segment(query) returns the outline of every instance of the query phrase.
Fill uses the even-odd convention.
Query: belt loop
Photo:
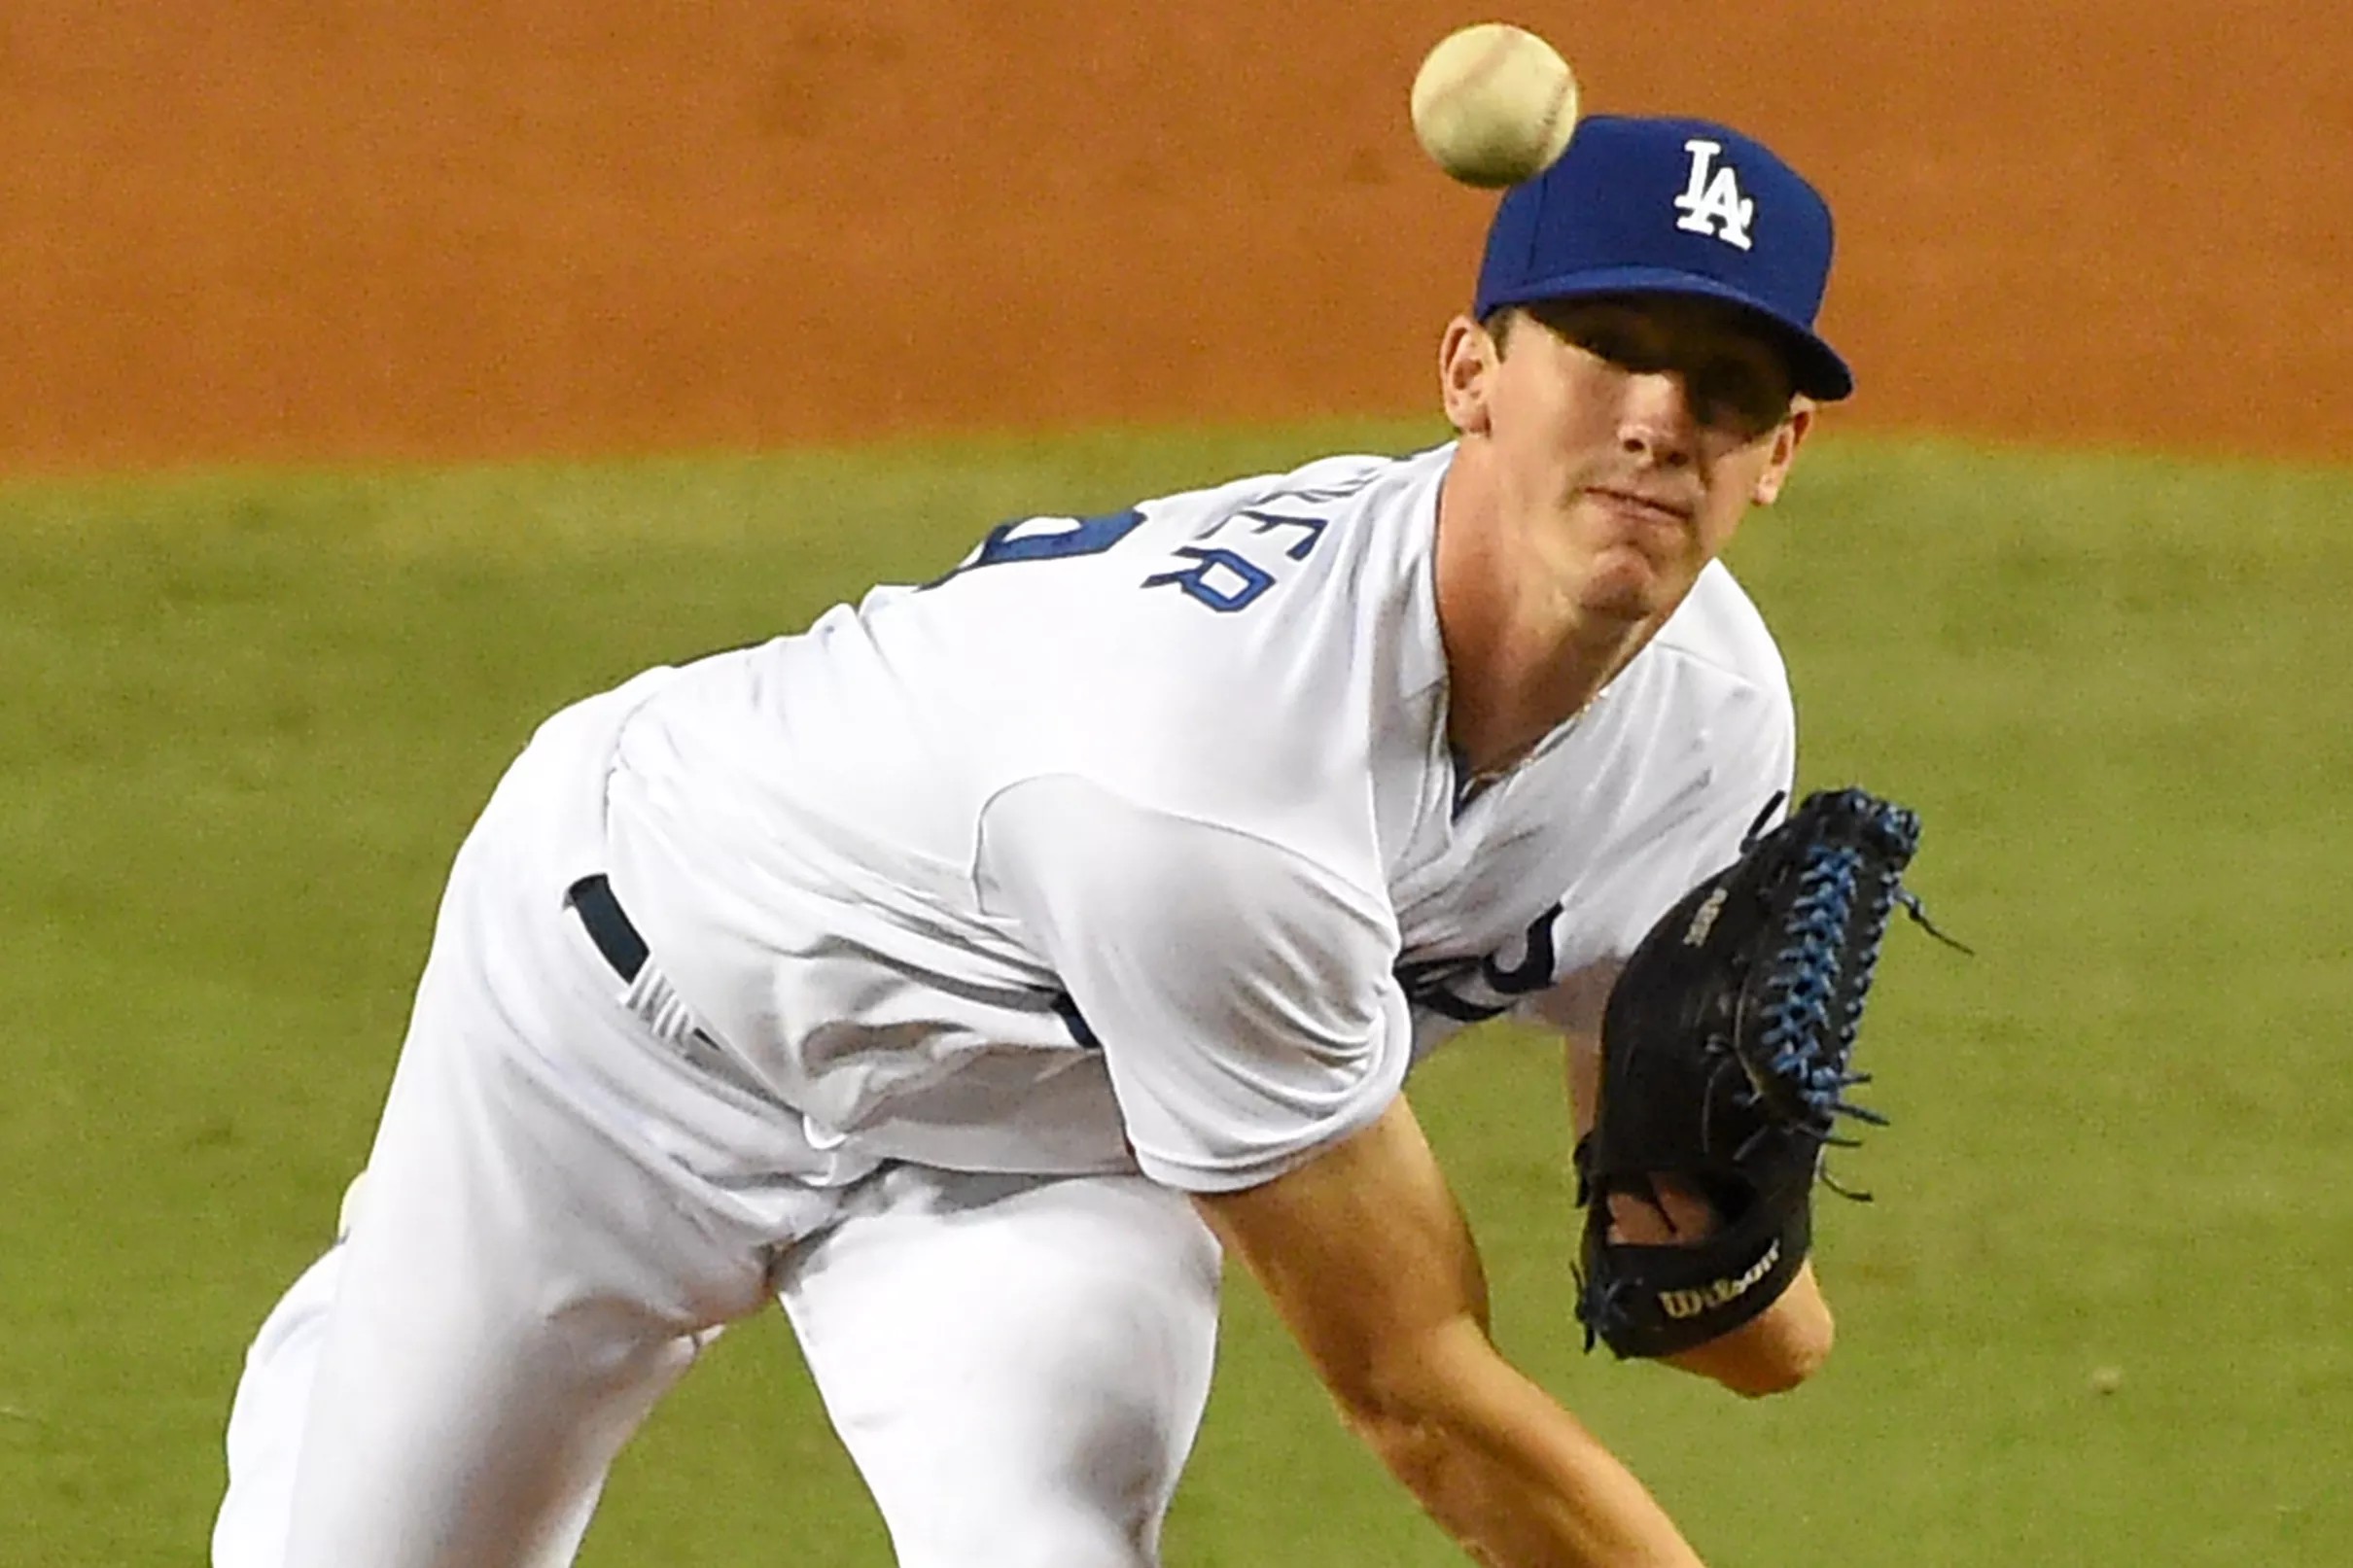
[[[564,903],[576,912],[592,942],[623,982],[634,982],[650,956],[647,944],[628,919],[611,889],[607,876],[594,873],[574,883],[566,893]]]

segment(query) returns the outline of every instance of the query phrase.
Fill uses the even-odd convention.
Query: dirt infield
[[[1439,3],[870,0],[860,7],[727,0],[411,0],[400,8],[302,0],[159,0],[125,8],[23,7],[0,17],[1,470],[252,460],[474,456],[765,445],[907,430],[1270,417],[1426,407],[1436,329],[1466,293],[1487,200],[1445,185],[1411,146],[1401,103],[1418,51],[1469,13]],[[1707,113],[1760,132],[1815,174],[1842,214],[1844,265],[1825,319],[1864,376],[1855,424],[2353,458],[2353,401],[2328,396],[2353,357],[2353,46],[2334,1],[1991,0],[1936,8],[1848,0],[1747,6],[1523,7],[1578,60],[1592,108]]]

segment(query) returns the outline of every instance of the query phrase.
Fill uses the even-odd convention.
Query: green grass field
[[[2353,1546],[2353,739],[2341,616],[2353,603],[2353,473],[1978,452],[1828,437],[1808,455],[1788,504],[1752,521],[1733,559],[1780,634],[1799,692],[1805,783],[1861,782],[1919,806],[1929,826],[1914,882],[1973,960],[1898,929],[1863,1046],[1894,1127],[1845,1163],[1876,1204],[1825,1203],[1821,1258],[1844,1329],[1841,1355],[1807,1390],[1758,1406],[1580,1352],[1567,1306],[1570,1218],[1557,1065],[1536,1039],[1488,1032],[1442,1054],[1414,1088],[1487,1247],[1503,1343],[1633,1460],[1719,1568],[2343,1565]],[[354,476],[226,477],[0,488],[0,1565],[120,1568],[198,1562],[222,1476],[218,1435],[241,1346],[278,1290],[326,1238],[338,1191],[364,1152],[448,855],[503,764],[544,712],[644,666],[790,629],[872,580],[931,575],[1002,516],[1104,505],[1347,444],[1401,450],[1429,432],[1378,425],[1242,436],[1101,436],[763,458]],[[596,1566],[884,1563],[880,1525],[823,1422],[781,1322],[733,1333],[626,1455],[583,1561]],[[1233,1289],[1217,1390],[1168,1543],[1175,1568],[1361,1568],[1457,1559],[1335,1424],[1252,1290]]]

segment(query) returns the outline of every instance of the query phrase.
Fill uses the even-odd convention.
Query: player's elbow
[[[1345,1424],[1399,1481],[1417,1495],[1422,1494],[1442,1463],[1441,1446],[1431,1426],[1399,1410],[1343,1404],[1340,1411]]]
[[[1427,1498],[1452,1465],[1456,1382],[1440,1370],[1442,1356],[1391,1355],[1385,1364],[1374,1362],[1356,1369],[1353,1376],[1327,1376],[1326,1385],[1344,1424],[1415,1496]]]
[[[1426,1511],[1458,1533],[1470,1518],[1461,1494],[1478,1467],[1472,1456],[1478,1446],[1438,1411],[1389,1404],[1375,1407],[1342,1407],[1344,1421],[1389,1474]]]
[[[1432,1394],[1423,1379],[1410,1375],[1419,1370],[1410,1358],[1397,1358],[1400,1366],[1387,1366],[1370,1357],[1342,1366],[1326,1364],[1318,1368],[1332,1402],[1346,1428],[1384,1458],[1410,1453],[1427,1423],[1425,1411]]]

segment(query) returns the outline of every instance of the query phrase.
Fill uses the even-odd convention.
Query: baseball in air
[[[1410,104],[1413,126],[1422,149],[1454,179],[1475,187],[1501,189],[1534,177],[1560,157],[1575,128],[1580,94],[1571,69],[1558,51],[1532,32],[1507,23],[1488,22],[1462,28],[1442,39],[1423,59],[1412,86]]]

